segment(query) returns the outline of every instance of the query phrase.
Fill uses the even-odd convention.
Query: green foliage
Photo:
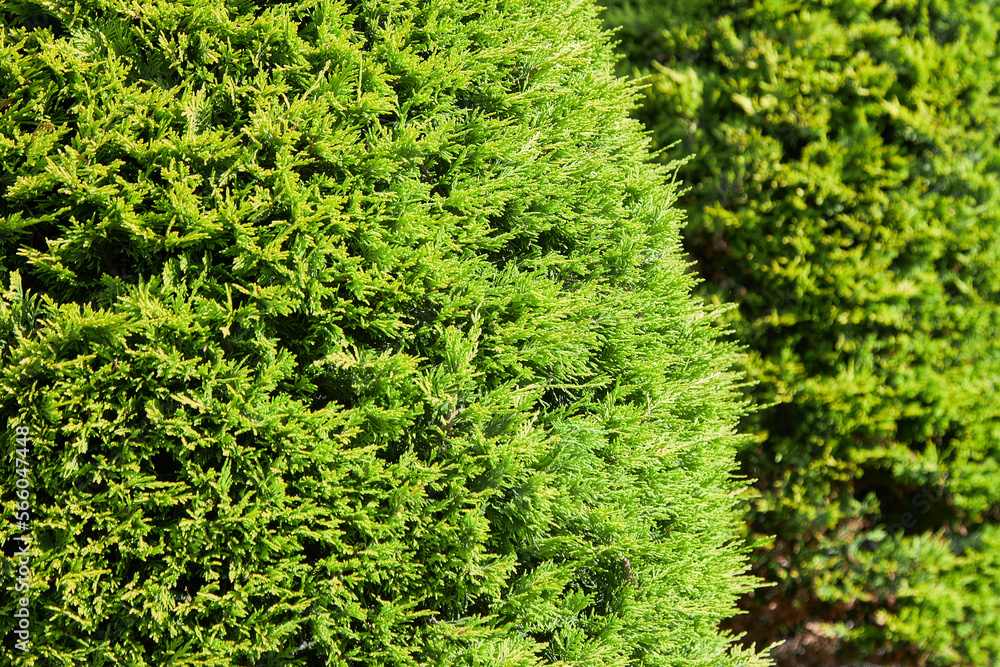
[[[734,346],[719,340],[716,311],[696,300],[680,249],[681,216],[666,168],[652,164],[639,125],[627,117],[639,93],[613,74],[614,55],[592,5],[555,2],[181,2],[89,0],[76,3],[0,3],[0,412],[11,440],[17,424],[31,431],[33,646],[17,658],[22,665],[471,665],[762,665],[717,630],[751,582],[738,534],[735,424],[744,413]],[[14,601],[3,600],[0,629],[9,634]],[[3,466],[3,488],[13,488],[13,467]],[[19,532],[5,522],[4,541]]]
[[[772,546],[758,551],[758,571],[779,586],[744,600],[752,636],[769,641],[790,637],[788,664],[820,664],[818,653],[832,651],[831,665],[862,657],[877,662],[984,665],[1000,661],[1000,622],[995,603],[1000,587],[982,563],[994,558],[996,524],[1000,519],[1000,402],[996,387],[1000,374],[1000,148],[1000,34],[1000,5],[976,0],[837,0],[830,2],[609,0],[605,24],[618,32],[631,72],[648,84],[639,117],[667,159],[695,154],[679,176],[688,185],[686,244],[712,301],[739,303],[728,322],[750,349],[747,374],[757,383],[754,401],[771,406],[744,422],[761,439],[742,453],[744,473],[759,478],[760,497],[746,515],[756,537],[778,536]],[[791,653],[811,631],[813,646],[799,663]]]

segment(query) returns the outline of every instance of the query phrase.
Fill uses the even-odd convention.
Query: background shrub
[[[674,665],[761,664],[717,630],[750,582],[737,538],[734,425],[746,408],[735,387],[734,346],[718,341],[714,312],[693,297],[679,245],[680,216],[665,168],[652,165],[638,124],[628,119],[636,88],[612,75],[613,53],[592,5],[555,2],[138,2],[91,0],[74,4],[3,2],[0,38],[0,412],[11,447],[16,424],[31,429],[33,645],[26,654],[4,645],[23,665]],[[9,641],[14,601],[3,598],[0,627]],[[14,467],[5,462],[2,487],[13,489]],[[7,555],[17,526],[3,523]]]
[[[777,537],[756,551],[755,571],[777,585],[744,597],[736,625],[762,641],[789,640],[779,653],[783,664],[994,664],[1000,657],[1000,620],[993,602],[1000,590],[997,569],[1000,418],[998,345],[1000,288],[1000,152],[1000,54],[997,50],[1000,9],[996,2],[835,0],[831,2],[612,0],[604,17],[609,28],[617,27],[630,64],[621,67],[649,83],[638,117],[651,131],[666,160],[695,155],[680,172],[689,219],[685,244],[704,280],[704,294],[715,303],[738,302],[728,321],[749,348],[748,374],[756,383],[754,401],[772,406],[744,422],[761,439],[742,453],[743,472],[758,479],[759,498],[747,510],[751,538]]]

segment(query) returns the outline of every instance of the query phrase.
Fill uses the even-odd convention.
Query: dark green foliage
[[[717,627],[751,585],[737,539],[734,425],[746,410],[735,384],[735,348],[718,340],[715,315],[690,294],[668,169],[652,165],[639,126],[627,116],[639,94],[612,73],[614,55],[592,5],[555,2],[129,2],[109,0],[69,4],[4,2],[0,38],[0,410],[7,444],[17,424],[31,428],[34,519],[33,645],[17,664],[40,665],[670,665],[761,664],[751,653],[730,649]],[[3,600],[0,628],[8,637],[13,601]],[[3,489],[15,475],[5,463]]]
[[[747,512],[754,536],[777,535],[777,540],[758,552],[757,571],[779,585],[742,601],[751,612],[740,626],[761,640],[793,639],[784,647],[787,664],[842,665],[861,658],[880,664],[995,664],[1000,658],[1000,579],[996,567],[1000,497],[1000,347],[1000,104],[1000,4],[969,0],[835,0],[827,2],[642,0],[610,3],[605,25],[616,28],[633,70],[649,84],[639,117],[668,159],[695,154],[679,175],[692,188],[683,200],[688,209],[687,247],[705,281],[705,294],[717,303],[738,302],[730,323],[750,351],[748,370],[758,403],[772,405],[745,422],[761,439],[742,453],[744,473],[758,478],[762,496]]]

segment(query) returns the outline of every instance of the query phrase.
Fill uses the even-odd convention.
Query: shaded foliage
[[[1000,618],[994,603],[1000,584],[995,567],[1000,499],[1000,402],[998,398],[1000,309],[1000,131],[1000,54],[997,49],[1000,8],[990,1],[838,0],[833,2],[612,0],[604,17],[630,61],[622,70],[643,78],[648,87],[636,116],[650,129],[666,160],[694,154],[679,175],[690,189],[682,200],[689,214],[685,245],[704,280],[704,295],[715,303],[738,303],[728,322],[750,350],[747,371],[756,384],[754,401],[771,407],[747,417],[745,427],[760,437],[741,454],[743,473],[755,477],[761,495],[746,511],[752,539],[777,537],[756,551],[755,570],[778,586],[745,596],[740,606],[752,612],[734,624],[758,640],[790,639],[778,653],[783,664],[839,664],[862,659],[879,664],[992,664],[1000,655]]]

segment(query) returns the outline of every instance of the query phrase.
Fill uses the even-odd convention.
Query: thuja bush
[[[77,3],[3,2],[0,38],[0,337],[0,413],[5,424],[3,535],[9,557],[31,538],[29,577],[14,558],[4,559],[4,585],[23,579],[29,590],[3,600],[4,653],[25,665],[645,665],[764,664],[717,628],[751,584],[738,532],[735,425],[745,410],[733,346],[719,338],[716,313],[691,294],[668,169],[653,164],[639,125],[628,117],[638,89],[613,73],[614,53],[593,6],[558,2],[136,2],[89,0]],[[29,597],[30,641],[15,647],[16,599]],[[7,492],[30,484],[28,501]],[[16,506],[31,521],[12,523]]]
[[[743,473],[755,477],[761,495],[746,509],[751,539],[776,538],[756,551],[754,569],[774,584],[740,601],[751,613],[736,624],[758,640],[789,640],[779,651],[782,664],[995,664],[1000,657],[1000,617],[993,601],[1000,591],[996,567],[1000,494],[1000,398],[997,394],[1000,284],[1000,92],[999,7],[994,1],[836,0],[823,2],[614,0],[605,16],[630,60],[622,68],[648,84],[636,116],[645,123],[666,160],[692,155],[679,174],[690,188],[682,202],[690,217],[684,239],[710,300],[739,304],[727,320],[750,351],[747,366],[757,403],[771,406],[746,418],[746,427],[760,437],[740,455]]]

